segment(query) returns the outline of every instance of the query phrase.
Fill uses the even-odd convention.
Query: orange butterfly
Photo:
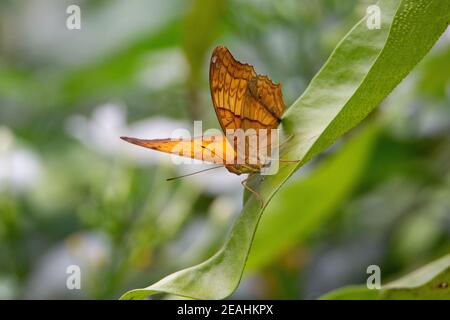
[[[238,175],[243,174],[252,174],[260,173],[265,163],[260,157],[252,157],[255,152],[259,156],[261,149],[271,149],[271,131],[279,126],[285,107],[280,84],[275,84],[266,76],[257,74],[252,66],[248,64],[243,64],[233,58],[228,49],[222,46],[214,48],[210,63],[210,73],[209,78],[211,95],[215,111],[224,134],[225,135],[203,136],[187,140],[183,139],[157,139],[149,140],[126,137],[120,137],[126,141],[144,147],[164,152],[183,156],[225,166],[229,171]],[[236,145],[236,135],[232,136],[232,132],[240,129],[245,132],[252,131],[253,133],[245,137],[244,149],[240,151]],[[248,178],[241,183],[251,192],[259,195],[245,184]],[[249,142],[252,138],[256,138],[257,143],[253,145]],[[264,134],[268,135],[265,140],[261,138]]]

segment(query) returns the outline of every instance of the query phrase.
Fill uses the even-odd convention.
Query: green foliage
[[[294,246],[306,241],[313,232],[317,232],[331,217],[348,198],[360,180],[366,169],[379,133],[379,128],[371,125],[350,140],[333,157],[318,165],[310,175],[291,184],[280,190],[270,203],[260,221],[246,266],[247,270],[257,270],[273,260]]]
[[[367,265],[380,265],[383,281],[395,278],[450,252],[450,156],[449,31],[363,125],[343,136],[374,108],[430,47],[449,14],[444,1],[400,1],[382,1],[382,30],[367,30],[361,20],[344,39],[345,33],[363,17],[371,0],[270,1],[224,0],[159,0],[155,1],[86,1],[80,4],[82,11],[82,30],[68,30],[63,26],[67,15],[61,2],[48,0],[43,8],[32,1],[0,2],[0,184],[0,299],[115,299],[128,290],[155,282],[174,271],[203,262],[220,250],[212,260],[161,281],[155,289],[200,298],[222,298],[233,292],[232,299],[313,299],[339,287],[339,298],[377,299],[380,292],[351,284],[365,284]],[[261,177],[254,184],[266,198],[265,214],[246,192],[244,212],[239,178],[221,169],[166,183],[164,179],[199,170],[196,164],[188,167],[174,165],[168,156],[130,146],[119,139],[119,135],[136,135],[144,138],[169,137],[173,129],[190,124],[191,120],[203,120],[203,128],[219,127],[210,99],[207,68],[210,51],[218,44],[226,45],[240,61],[252,63],[259,72],[282,84],[285,101],[291,106],[282,123],[285,136],[296,133],[282,153],[283,159],[311,161],[294,175],[297,165],[282,165],[280,175]],[[82,269],[82,290],[66,290],[64,283],[65,266],[77,263]],[[445,284],[414,288],[429,291],[431,297],[446,296]],[[337,139],[341,139],[333,147],[317,156]],[[326,58],[339,42],[328,63]],[[222,248],[227,232],[231,238]],[[174,298],[162,293],[157,297]],[[136,298],[149,294],[144,290]]]
[[[328,147],[345,132],[355,126],[375,108],[400,82],[423,57],[430,49],[447,27],[449,21],[450,3],[441,1],[379,1],[382,14],[382,29],[369,31],[363,18],[344,38],[336,48],[331,56],[303,94],[290,108],[283,119],[283,127],[288,134],[294,134],[294,138],[289,142],[284,156],[289,159],[299,159],[300,163],[296,165],[282,164],[278,175],[263,177],[256,187],[265,200],[267,204],[286,180],[303,164]],[[121,299],[141,299],[155,292],[163,292],[200,299],[220,299],[229,296],[238,286],[262,211],[256,198],[250,197],[246,202],[240,216],[235,223],[226,243],[214,256],[199,265],[179,271],[168,276],[144,289],[133,290],[123,295]]]
[[[365,286],[351,286],[335,290],[323,296],[322,299],[335,300],[354,299],[354,298],[375,300],[376,299],[396,300],[417,299],[421,300],[430,299],[435,300],[437,299],[448,300],[450,295],[449,278],[450,280],[450,255],[447,255],[399,279],[384,286],[380,289],[369,289]]]

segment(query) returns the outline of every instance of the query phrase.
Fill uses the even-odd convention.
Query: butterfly
[[[259,195],[252,189],[246,183],[250,177],[258,174],[267,163],[267,158],[263,160],[259,155],[263,149],[270,150],[272,146],[272,139],[271,132],[278,127],[285,109],[285,104],[282,97],[281,84],[274,84],[266,75],[258,75],[253,66],[237,61],[226,47],[218,46],[213,51],[210,62],[209,81],[212,100],[215,111],[223,133],[219,135],[195,137],[191,139],[140,139],[128,137],[120,137],[126,141],[147,148],[167,153],[175,154],[200,160],[225,167],[228,171],[238,175],[243,174],[249,174],[249,178],[243,181],[242,185],[254,194]],[[250,135],[244,137],[244,148],[239,148],[236,135],[228,134],[238,130],[246,132],[252,131]],[[251,141],[258,141],[255,143],[248,143]],[[260,138],[266,135],[265,139]]]

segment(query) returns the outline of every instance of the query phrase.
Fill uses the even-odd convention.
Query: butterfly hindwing
[[[210,68],[210,89],[214,107],[220,124],[225,134],[227,129],[245,129],[252,128],[257,129],[261,128],[270,129],[277,128],[285,107],[282,96],[280,84],[274,84],[267,76],[257,75],[253,67],[248,64],[243,64],[236,60],[224,46],[219,46],[214,49],[211,59]]]
[[[213,104],[220,124],[225,134],[227,129],[237,129],[241,128],[241,116],[244,105],[249,82],[252,78],[256,77],[256,73],[253,67],[247,64],[242,64],[235,60],[229,51],[223,45],[215,48],[211,57],[210,70],[210,87]]]

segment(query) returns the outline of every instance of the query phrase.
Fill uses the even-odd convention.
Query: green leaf
[[[380,290],[373,289],[369,289],[365,286],[349,286],[332,291],[321,297],[321,299],[337,300],[348,299],[384,299],[388,300],[401,299],[441,299],[446,300],[450,299],[450,254],[439,259],[399,279],[384,286]]]
[[[380,296],[381,299],[450,299],[450,254],[435,261],[396,281],[389,283],[381,289]]]
[[[300,159],[298,164],[280,164],[280,170],[276,175],[260,177],[258,183],[254,186],[265,200],[266,205],[284,183],[300,166],[330,145],[345,132],[355,126],[375,108],[398,84],[425,55],[445,30],[450,19],[450,2],[438,0],[381,0],[379,4],[381,11],[382,29],[368,30],[365,18],[358,22],[338,45],[328,60],[301,97],[292,105],[283,118],[283,129],[294,136],[287,144],[286,159]],[[225,244],[215,255],[201,264],[176,272],[145,288],[130,291],[123,295],[121,299],[141,299],[155,292],[161,292],[201,299],[221,299],[231,295],[239,284],[257,226],[263,211],[260,207],[258,199],[251,197],[246,201],[240,216],[235,223]]]
[[[342,149],[321,164],[305,179],[301,179],[281,190],[268,206],[258,227],[246,267],[247,270],[254,270],[262,267],[282,253],[287,251],[291,247],[307,240],[309,236],[320,228],[337,210],[351,194],[363,175],[375,144],[379,128],[374,125],[370,125],[362,132],[346,142]]]
[[[322,296],[320,299],[327,300],[374,300],[379,299],[379,290],[374,289],[370,289],[365,286],[359,286],[353,285],[355,286],[348,286],[334,290]]]

